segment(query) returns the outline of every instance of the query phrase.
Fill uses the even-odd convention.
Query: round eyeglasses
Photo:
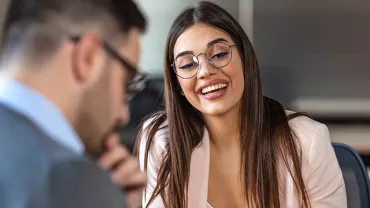
[[[200,68],[199,56],[203,54],[208,62],[213,66],[217,68],[222,68],[229,64],[232,59],[232,48],[237,46],[235,45],[230,45],[224,42],[219,42],[209,45],[205,53],[201,53],[196,56],[191,53],[192,52],[187,51],[179,53],[176,57],[172,65],[171,65],[175,72],[178,76],[184,79],[189,79],[195,76],[198,72]]]

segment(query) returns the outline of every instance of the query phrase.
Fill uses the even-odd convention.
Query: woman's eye
[[[195,67],[197,67],[197,63],[193,62],[186,64],[178,68],[182,70],[186,70],[193,69]]]
[[[210,58],[213,59],[219,59],[224,57],[228,55],[230,53],[228,52],[222,52],[220,53],[215,54]]]

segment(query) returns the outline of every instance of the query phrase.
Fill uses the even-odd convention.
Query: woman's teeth
[[[203,93],[201,94],[206,94],[212,91],[213,91],[225,88],[227,87],[227,84],[215,84],[217,85],[208,86],[210,87],[203,88],[201,92]]]

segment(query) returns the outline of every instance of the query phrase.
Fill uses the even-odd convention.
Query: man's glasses
[[[126,87],[126,91],[125,98],[126,102],[128,102],[132,100],[137,94],[144,90],[144,87],[145,89],[147,83],[146,74],[141,73],[132,65],[121,56],[114,48],[110,46],[107,42],[103,41],[103,47],[106,52],[111,56],[121,63],[121,64],[127,71],[129,75],[129,79],[130,81]],[[70,39],[74,42],[79,42],[81,38],[80,36],[71,36]]]
[[[207,49],[205,53],[201,53],[196,56],[191,53],[187,51],[180,53],[176,56],[175,60],[171,66],[174,70],[178,76],[184,79],[189,79],[195,76],[198,72],[200,67],[199,56],[203,54],[208,62],[216,68],[220,68],[224,67],[229,64],[232,58],[232,48],[237,46],[235,45],[230,45],[225,42],[217,42],[210,45]]]

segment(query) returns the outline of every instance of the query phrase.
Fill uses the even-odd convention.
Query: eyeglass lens
[[[147,85],[147,80],[145,75],[143,74],[137,74],[131,82],[127,85],[126,90],[126,94],[125,98],[126,102],[128,102],[132,100],[137,94],[144,90]]]
[[[219,42],[221,43],[216,43],[207,48],[207,50],[205,54],[205,57],[209,63],[218,68],[220,68],[226,66],[230,61],[232,56],[231,51],[231,46],[225,43]],[[177,58],[174,63],[176,73],[181,77],[184,78],[188,78],[192,77],[197,73],[199,64],[199,58],[198,60],[199,55],[195,56],[191,54],[187,54]]]

